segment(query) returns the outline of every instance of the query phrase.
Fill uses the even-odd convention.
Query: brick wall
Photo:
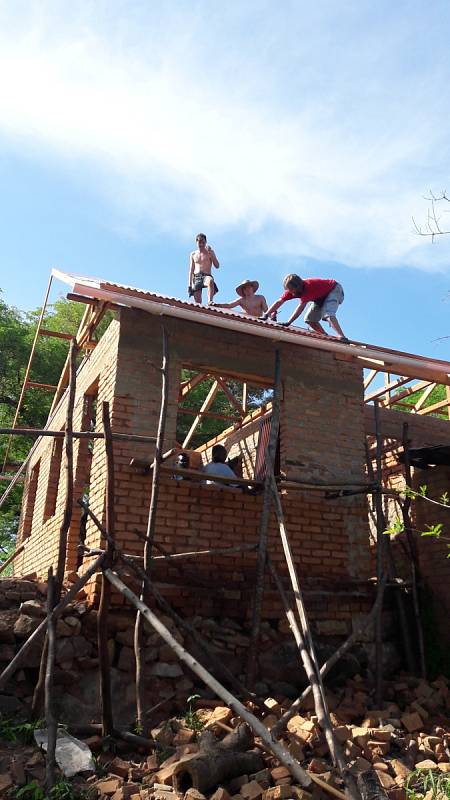
[[[25,550],[14,562],[14,571],[18,576],[36,572],[39,577],[45,576],[50,565],[56,566],[58,547],[59,529],[62,521],[65,499],[65,485],[64,454],[61,469],[51,473],[52,455],[54,451],[54,440],[46,437],[41,440],[33,454],[27,473],[27,481],[24,494],[22,517],[19,527],[18,543],[27,538]],[[74,415],[74,429],[82,429],[86,393],[98,381],[98,403],[99,411],[96,428],[100,427],[102,400],[112,402],[114,395],[115,376],[120,325],[117,321],[112,321],[100,342],[78,371]],[[87,456],[86,442],[74,440],[75,487],[75,498],[81,497],[86,480],[87,461],[92,460],[90,502],[94,511],[102,518],[104,501],[104,448],[102,440],[95,440],[92,456]],[[73,516],[68,538],[66,570],[76,569],[80,522],[80,507],[74,504]],[[65,424],[66,404],[64,399],[58,407],[51,423],[51,429],[62,430]],[[29,490],[34,488],[31,476],[39,471],[34,503],[30,503]],[[88,524],[87,544],[99,541],[96,531]],[[49,508],[48,499],[51,494],[55,512],[46,519],[46,512]],[[53,456],[53,467],[56,462]]]
[[[289,477],[305,480],[364,481],[364,412],[362,400],[362,371],[358,366],[335,360],[332,354],[285,344],[280,348],[282,360],[281,467]],[[348,618],[367,603],[367,592],[361,588],[369,572],[367,511],[364,495],[326,502],[322,492],[289,490],[282,494],[288,528],[300,574],[316,593],[322,580],[326,585],[315,598],[317,619]],[[144,312],[125,309],[118,322],[113,322],[82,371],[78,381],[75,425],[81,425],[85,392],[98,380],[98,401],[105,399],[111,402],[112,430],[156,436],[161,400],[161,320]],[[184,481],[178,483],[166,475],[162,481],[156,528],[156,541],[169,551],[179,552],[257,542],[261,498]],[[170,340],[169,397],[164,450],[175,443],[179,380],[182,365],[244,376],[251,375],[268,382],[273,379],[274,344],[234,331],[219,330],[168,317],[165,321]],[[232,556],[201,556],[185,564],[183,573],[159,561],[156,575],[174,601],[206,615],[222,606],[225,613],[241,615],[248,610],[255,574],[255,554],[239,553]],[[118,543],[129,553],[142,554],[142,544],[133,529],[145,532],[150,495],[150,477],[137,474],[130,466],[131,457],[152,459],[154,446],[123,442],[114,444],[115,466],[116,534]],[[41,442],[31,462],[41,464],[30,541],[16,569],[17,574],[35,571],[42,576],[55,558],[64,500],[64,482],[60,479],[55,515],[42,523],[52,440]],[[92,457],[90,504],[101,520],[104,515],[105,473],[104,443],[97,439]],[[281,572],[285,572],[275,520],[270,521],[270,551]],[[75,509],[66,568],[75,566],[80,516]],[[82,491],[87,462],[78,442],[75,453],[78,497]],[[273,593],[267,593],[265,615],[282,613]],[[87,544],[97,548],[102,540],[93,525],[87,527]],[[65,408],[63,402],[52,426],[63,428]],[[231,451],[239,446],[239,435],[231,444]],[[88,589],[94,598],[96,581]]]

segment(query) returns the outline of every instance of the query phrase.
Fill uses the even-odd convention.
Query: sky
[[[431,196],[450,191],[449,35],[450,12],[447,0],[378,1],[232,0],[226,4],[217,0],[70,0],[0,0],[0,286],[5,301],[26,311],[41,305],[51,267],[96,276],[186,299],[188,260],[197,233],[204,230],[220,261],[218,302],[235,299],[234,287],[245,278],[258,279],[269,303],[280,295],[283,276],[292,271],[306,277],[334,277],[344,285],[345,301],[338,315],[347,337],[448,360],[450,344],[450,235],[431,239],[417,235],[412,219],[425,231]],[[450,230],[450,203],[444,200],[436,205],[442,228]],[[67,291],[59,284],[52,297]]]

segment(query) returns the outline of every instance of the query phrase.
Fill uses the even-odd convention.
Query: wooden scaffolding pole
[[[144,553],[144,572],[148,577],[150,573],[152,554],[152,548],[155,530],[159,492],[161,468],[163,454],[164,438],[167,414],[169,391],[169,350],[168,335],[164,323],[162,323],[162,355],[161,378],[161,404],[155,448],[150,504]],[[137,610],[134,637],[134,645],[136,664],[136,708],[137,724],[139,729],[143,729],[145,719],[144,676],[143,625],[140,612]],[[142,602],[146,601],[147,595],[146,581],[142,581],[140,598]]]
[[[349,772],[339,745],[334,735],[326,699],[325,691],[319,669],[300,585],[291,549],[280,498],[273,473],[271,473],[271,487],[281,540],[294,595],[297,612],[300,622],[299,626],[284,592],[281,581],[276,582],[281,594],[287,617],[297,645],[302,662],[311,687],[314,700],[315,709],[319,724],[323,731],[333,761],[345,782],[349,797],[358,800],[359,795],[354,778]]]
[[[74,489],[73,482],[74,471],[73,464],[73,417],[76,389],[76,360],[78,348],[72,339],[69,355],[70,374],[69,379],[69,390],[66,415],[66,423],[64,439],[65,449],[65,461],[66,489],[64,513],[59,532],[59,538],[54,593],[54,604],[58,604],[62,593],[66,559],[68,534],[72,518]],[[46,635],[42,652],[38,680],[34,692],[32,704],[32,712],[34,720],[40,716],[44,698],[46,674],[46,666],[48,651],[48,635]]]
[[[102,716],[102,736],[112,736],[114,728],[112,708],[110,667],[108,645],[108,617],[110,604],[111,586],[102,573],[101,593],[97,618],[97,638],[99,662],[101,708]],[[107,402],[102,403],[102,419],[105,437],[105,450],[107,471],[106,476],[106,503],[105,512],[106,524],[109,534],[106,544],[105,565],[111,567],[113,563],[114,555],[114,463],[109,406]]]
[[[221,684],[194,658],[179,643],[153,612],[131,591],[115,573],[108,569],[104,572],[108,579],[140,612],[145,619],[172,649],[183,663],[187,665],[199,678],[239,716],[248,723],[257,736],[262,740],[264,747],[274,754],[289,770],[295,779],[305,788],[311,785],[312,779],[300,765],[283,746],[273,740],[270,733],[260,721],[246,709],[244,705],[236,698]]]
[[[47,606],[47,625],[48,649],[46,665],[45,684],[45,715],[47,731],[46,776],[45,784],[47,792],[51,791],[55,784],[56,750],[58,723],[56,718],[53,698],[54,688],[54,677],[56,646],[56,621],[52,614],[55,605],[56,595],[56,583],[51,566],[48,571]]]
[[[247,685],[253,689],[257,671],[257,658],[260,633],[265,571],[266,567],[268,528],[271,500],[273,472],[279,428],[280,414],[281,379],[281,361],[280,352],[277,348],[275,352],[274,386],[271,425],[265,460],[266,470],[264,484],[263,506],[260,519],[258,552],[256,570],[255,591],[253,601],[252,622],[247,669]]]

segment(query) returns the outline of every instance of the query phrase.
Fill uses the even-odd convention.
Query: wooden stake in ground
[[[56,590],[55,579],[53,575],[53,568],[48,569],[47,610],[47,625],[48,647],[45,681],[45,713],[47,733],[46,774],[46,789],[48,793],[55,786],[55,772],[56,760],[55,756],[57,736],[57,720],[54,711],[53,695],[56,640],[56,621],[52,614],[55,604]]]
[[[111,695],[111,683],[108,644],[108,616],[110,604],[111,586],[102,573],[101,591],[97,621],[97,637],[100,675],[100,691],[102,715],[102,728],[103,736],[111,736],[114,730]],[[105,447],[107,470],[105,520],[109,535],[106,543],[105,566],[112,567],[114,552],[114,547],[112,543],[114,539],[114,467],[113,446],[109,410],[109,405],[106,401],[102,403],[102,419],[105,437]]]
[[[298,615],[302,626],[298,626],[285,594],[280,580],[276,583],[280,591],[288,620],[296,642],[303,665],[313,693],[315,709],[319,724],[324,733],[329,750],[334,763],[338,768],[345,782],[348,795],[354,800],[359,800],[359,796],[353,776],[348,772],[348,768],[338,743],[334,735],[326,701],[324,688],[314,653],[314,649],[305,607],[291,550],[280,499],[273,474],[271,486],[275,509],[279,524],[280,535],[291,581]],[[272,570],[275,577],[276,572]]]
[[[183,663],[184,663],[219,697],[238,715],[251,727],[254,732],[262,741],[266,749],[274,754],[289,770],[295,779],[305,788],[309,787],[312,782],[310,777],[284,747],[277,742],[273,741],[270,733],[260,721],[246,709],[244,705],[221,684],[181,646],[159,619],[123,582],[115,573],[107,569],[104,574],[118,590],[139,610],[144,618],[172,649]]]
[[[257,658],[260,634],[261,619],[267,552],[268,527],[271,499],[271,481],[273,474],[279,428],[281,385],[281,361],[280,352],[277,348],[275,352],[274,385],[271,422],[270,431],[265,460],[266,470],[264,485],[263,505],[261,514],[259,530],[259,542],[256,568],[255,591],[253,602],[252,624],[247,669],[247,685],[253,690],[257,669]]]
[[[168,402],[169,384],[168,380],[169,358],[168,336],[164,324],[162,324],[162,332],[161,403],[155,450],[150,503],[146,539],[144,550],[144,562],[143,567],[146,575],[150,574],[153,540],[155,531],[160,479],[160,472],[163,455],[163,448]],[[144,659],[141,614],[137,611],[134,635],[134,644],[136,664],[136,712],[138,729],[143,730],[145,722],[144,701]],[[141,600],[145,601],[147,597],[147,591],[145,581],[143,581],[141,587]]]

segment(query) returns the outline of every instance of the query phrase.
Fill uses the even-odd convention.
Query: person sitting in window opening
[[[289,320],[280,324],[288,326],[298,318],[308,303],[312,300],[312,305],[305,317],[305,322],[316,332],[327,335],[319,321],[326,319],[337,335],[337,338],[344,342],[348,342],[337,320],[336,315],[338,307],[344,300],[344,292],[341,285],[335,279],[321,279],[317,278],[303,279],[295,274],[289,274],[284,278],[283,285],[285,291],[281,297],[273,303],[263,316],[264,319],[270,318],[276,321],[276,312],[286,300],[297,299],[301,301]]]
[[[175,464],[178,469],[190,469],[190,461],[189,457],[187,453],[182,452],[178,454]],[[176,481],[190,480],[189,476],[184,477],[184,476],[178,474],[174,474],[173,477]]]
[[[212,267],[219,269],[219,263],[214,250],[207,243],[207,236],[203,233],[199,233],[196,238],[198,249],[192,252],[190,256],[190,260],[188,280],[188,293],[189,297],[194,296],[195,303],[202,303],[202,289],[206,287],[208,294],[208,302],[212,302],[214,295],[218,292],[218,288],[211,274]]]
[[[253,281],[246,279],[236,287],[236,292],[239,296],[237,299],[228,303],[218,303],[210,302],[209,305],[213,307],[230,309],[235,307],[240,306],[246,315],[257,317],[261,317],[266,312],[268,308],[266,300],[264,296],[256,293],[259,287],[258,281]]]
[[[217,444],[213,446],[211,453],[212,461],[204,466],[203,472],[211,476],[218,476],[230,478],[237,478],[231,467],[226,463],[227,457],[227,453],[226,449],[223,445]],[[212,480],[208,480],[205,482],[209,485],[219,486],[223,488],[237,488],[231,484],[219,483]]]

